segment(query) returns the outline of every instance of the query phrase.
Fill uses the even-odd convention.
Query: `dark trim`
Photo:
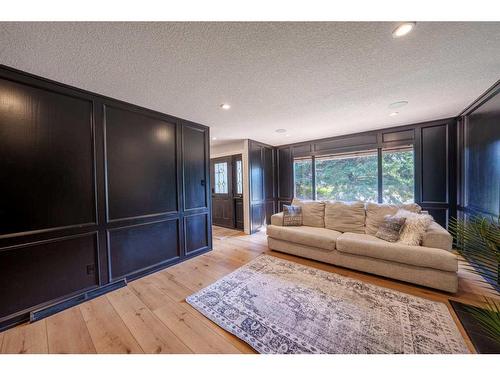
[[[122,279],[90,291],[62,301],[58,302],[55,304],[41,308],[41,309],[31,311],[29,321],[34,322],[45,318],[49,316],[57,313],[77,305],[84,302],[91,300],[114,290],[127,286],[125,279]]]
[[[475,111],[475,110],[500,92],[500,78],[482,94],[460,113],[457,117],[461,117],[466,116]]]
[[[383,201],[383,169],[382,171],[383,166],[383,162],[382,158],[383,158],[382,148],[380,147],[378,148],[377,149],[377,172],[378,192],[378,203],[382,203]]]

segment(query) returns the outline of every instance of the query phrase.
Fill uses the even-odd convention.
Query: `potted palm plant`
[[[474,216],[461,219],[451,218],[449,225],[449,231],[454,236],[456,243],[456,247],[460,255],[468,262],[465,267],[472,272],[483,277],[481,282],[486,283],[494,288],[498,291],[500,290],[500,216],[497,220],[479,216]],[[498,343],[500,343],[500,302],[494,299],[483,296],[484,302],[484,307],[468,306],[467,309],[480,325],[483,329],[485,333]]]

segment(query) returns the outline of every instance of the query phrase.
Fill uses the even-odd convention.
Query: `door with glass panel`
[[[235,226],[234,221],[233,184],[233,156],[211,159],[212,205],[212,221],[214,225],[222,226],[232,228]]]

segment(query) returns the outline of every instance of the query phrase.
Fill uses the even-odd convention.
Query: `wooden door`
[[[231,156],[229,156],[211,160],[212,204],[212,221],[214,225],[216,225],[231,228],[235,228],[235,221],[233,195],[233,180],[232,176],[233,166],[233,161]]]

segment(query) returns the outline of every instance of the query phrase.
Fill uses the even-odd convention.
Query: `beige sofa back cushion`
[[[325,203],[318,201],[303,201],[296,198],[292,200],[292,205],[299,205],[302,209],[302,225],[307,226],[325,228],[325,222],[324,218],[325,214]]]
[[[331,201],[329,202],[325,202],[325,228],[335,230],[340,232],[365,233],[365,206],[364,202],[349,202]]]
[[[412,203],[414,204],[395,205],[389,204],[367,203],[366,206],[366,223],[365,232],[366,234],[375,235],[378,230],[380,226],[383,222],[386,215],[395,215],[400,208],[402,208],[411,212],[417,213],[421,213],[421,208],[419,205]]]

